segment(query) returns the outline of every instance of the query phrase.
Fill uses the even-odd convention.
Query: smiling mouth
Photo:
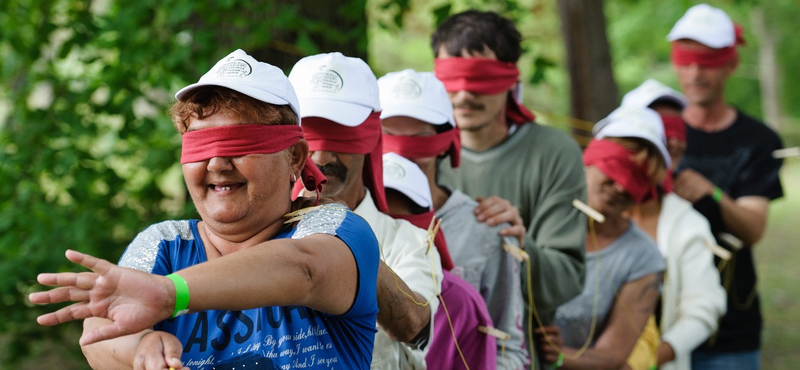
[[[235,184],[222,184],[224,185],[209,184],[208,187],[211,190],[215,192],[226,192],[240,188],[242,185],[241,183],[237,183]]]

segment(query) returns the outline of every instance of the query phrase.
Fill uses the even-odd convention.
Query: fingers
[[[35,304],[48,304],[66,302],[79,302],[88,301],[90,297],[88,290],[71,287],[61,287],[45,292],[39,292],[31,293],[29,296],[30,301]]]
[[[109,271],[114,265],[107,261],[99,258],[94,257],[90,255],[82,253],[72,250],[67,250],[65,254],[68,259],[73,262],[81,265],[85,267],[90,269],[96,273],[102,275]]]
[[[79,341],[80,346],[84,346],[96,343],[105,340],[112,339],[131,334],[137,333],[142,330],[130,330],[122,327],[112,321],[108,323],[99,326],[89,331],[84,331]]]
[[[177,369],[189,369],[184,367],[180,359],[182,351],[182,346],[178,339],[174,336],[164,332],[154,331],[142,337],[137,349],[133,364],[135,370],[162,370],[170,368]]]
[[[68,322],[70,321],[84,319],[93,316],[90,311],[87,304],[82,302],[83,303],[77,303],[50,313],[42,315],[37,318],[37,322],[41,325],[48,326],[52,326]]]

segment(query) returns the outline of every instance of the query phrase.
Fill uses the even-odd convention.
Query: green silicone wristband
[[[553,369],[557,369],[561,367],[563,365],[564,361],[564,355],[563,353],[559,353],[559,355],[557,361],[551,365],[552,370]]]
[[[171,279],[175,287],[176,293],[175,308],[174,306],[173,318],[187,313],[189,311],[188,307],[190,295],[188,285],[184,278],[179,275],[175,274],[170,274],[165,277]]]
[[[715,202],[719,203],[721,202],[723,197],[723,193],[721,189],[720,188],[715,186],[712,193],[712,197]]]

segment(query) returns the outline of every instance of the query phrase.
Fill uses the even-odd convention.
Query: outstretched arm
[[[318,234],[299,239],[278,239],[183,270],[178,273],[186,280],[191,293],[188,307],[192,312],[211,309],[238,310],[267,306],[300,305],[332,314],[343,314],[352,306],[357,290],[357,268],[353,254],[344,242],[334,236]],[[43,325],[56,325],[67,321],[92,317],[108,318],[111,322],[84,333],[79,343],[86,345],[103,340],[140,332],[171,316],[175,305],[176,291],[171,280],[165,277],[119,267],[101,259],[73,251],[67,251],[67,258],[94,271],[82,273],[41,274],[38,279],[41,284],[60,287],[46,292],[33,293],[29,296],[33,303],[43,304],[73,301],[79,302],[54,312],[40,316],[37,321]]]

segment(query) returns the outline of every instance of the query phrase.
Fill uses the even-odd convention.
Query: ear
[[[304,167],[309,154],[309,149],[307,141],[303,139],[301,139],[291,147],[290,152],[290,164],[292,173],[297,174],[301,173]]]

